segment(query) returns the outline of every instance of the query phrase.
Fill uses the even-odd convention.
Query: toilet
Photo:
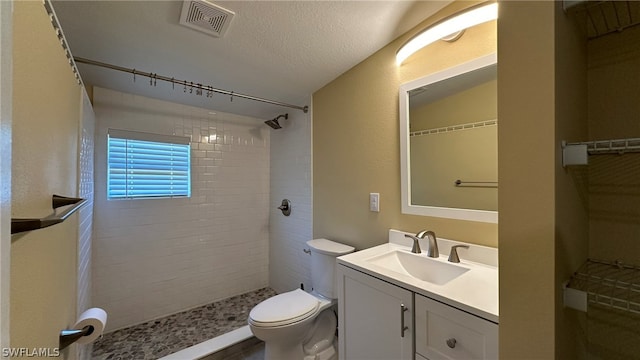
[[[265,342],[265,360],[333,360],[338,359],[335,333],[337,325],[337,318],[335,307],[337,302],[336,267],[336,257],[355,251],[353,247],[324,239],[314,239],[306,242],[310,249],[311,261],[311,281],[313,290],[309,293],[299,289],[276,295],[256,305],[250,312],[248,322],[252,333],[259,339]]]

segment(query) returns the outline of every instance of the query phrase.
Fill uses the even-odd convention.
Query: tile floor
[[[246,325],[249,312],[258,303],[276,294],[274,290],[266,287],[252,292],[243,294],[148,322],[108,333],[94,343],[92,358],[98,360],[139,359],[143,360],[156,359],[205,341]],[[259,359],[263,346],[260,341],[245,348],[240,348],[232,359]]]

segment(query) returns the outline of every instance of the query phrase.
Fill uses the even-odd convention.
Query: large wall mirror
[[[402,85],[399,92],[400,106],[402,213],[484,222],[497,223],[498,184],[497,161],[497,54],[491,54]]]

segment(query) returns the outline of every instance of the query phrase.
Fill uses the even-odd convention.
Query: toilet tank
[[[314,291],[329,299],[333,299],[337,298],[337,289],[336,270],[337,264],[336,257],[353,252],[355,250],[353,247],[339,243],[326,239],[321,238],[307,241],[307,245],[310,247],[311,255],[311,280]]]

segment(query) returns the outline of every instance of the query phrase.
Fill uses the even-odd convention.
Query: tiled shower
[[[132,325],[267,286],[268,282],[269,214],[269,147],[270,133],[267,127],[253,119],[227,114],[219,114],[206,110],[104,89],[96,88],[94,92],[94,107],[96,115],[95,170],[95,208],[93,250],[93,305],[104,308],[109,314],[108,331]],[[106,137],[109,128],[191,137],[191,197],[170,199],[106,200]]]
[[[108,331],[119,329],[269,286],[279,292],[288,291],[303,284],[310,289],[307,253],[302,252],[312,235],[311,212],[311,123],[309,115],[297,111],[289,113],[289,119],[282,122],[283,129],[273,130],[255,119],[162,101],[95,87],[93,95],[96,118],[95,147],[95,205],[92,272],[93,306],[103,307],[109,314]],[[192,190],[189,199],[106,200],[106,135],[109,128],[191,137]],[[284,197],[292,201],[292,215],[286,217],[276,208]]]

